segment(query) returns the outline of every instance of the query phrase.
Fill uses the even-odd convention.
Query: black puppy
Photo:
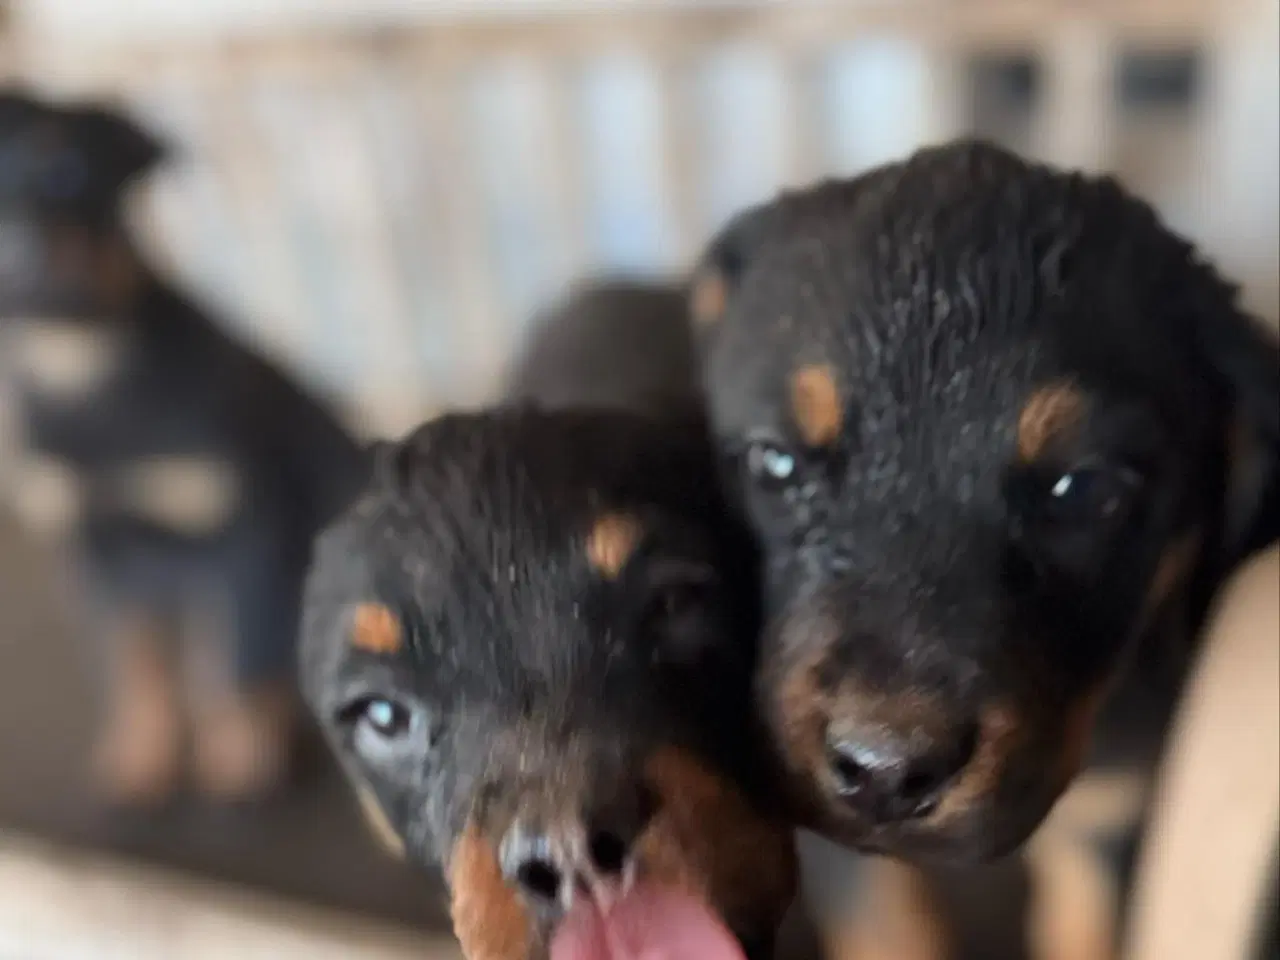
[[[199,635],[196,653],[211,669],[194,686],[195,770],[200,786],[217,797],[246,798],[272,786],[283,771],[292,723],[292,665],[302,579],[313,534],[353,496],[365,473],[365,455],[327,409],[246,348],[232,340],[198,308],[147,269],[121,223],[121,204],[128,188],[161,159],[162,149],[149,135],[119,114],[94,106],[55,106],[13,90],[0,95],[0,335],[17,385],[26,456],[11,478],[15,504],[35,526],[68,537],[83,576],[85,629],[105,652],[109,702],[95,756],[102,785],[110,797],[128,802],[160,799],[175,787],[181,765],[182,711],[171,647],[160,635],[176,624]]]
[[[374,480],[362,498],[321,538],[306,592],[301,660],[304,693],[387,845],[424,865],[440,864],[449,884],[454,927],[469,960],[529,960],[542,956],[567,907],[585,899],[605,905],[625,896],[636,878],[690,895],[724,919],[753,957],[765,957],[796,884],[789,824],[770,813],[762,738],[750,722],[756,571],[752,546],[719,503],[710,448],[701,421],[517,406],[477,414],[447,416],[380,450]],[[655,916],[654,940],[674,934]]]
[[[583,283],[545,312],[534,318],[507,374],[507,400],[513,403],[531,402],[547,409],[575,408],[617,409],[654,416],[683,415],[701,408],[694,343],[689,318],[686,291],[680,285],[607,278]]]
[[[807,824],[851,847],[927,860],[980,861],[1015,849],[1038,826],[1086,760],[1095,726],[1104,718],[1100,749],[1124,731],[1104,721],[1129,695],[1109,696],[1122,680],[1156,690],[1157,714],[1173,701],[1195,631],[1214,586],[1243,553],[1277,536],[1277,475],[1280,458],[1280,365],[1275,344],[1237,307],[1235,291],[1151,210],[1112,181],[1059,172],[984,144],[956,142],[859,176],[787,195],[737,217],[709,247],[692,290],[703,378],[727,481],[764,546],[766,625],[758,683],[763,710],[789,768],[792,799]]]

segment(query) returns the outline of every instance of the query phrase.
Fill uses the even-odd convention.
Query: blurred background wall
[[[1050,160],[1118,172],[1245,281],[1251,301],[1270,316],[1276,314],[1280,151],[1279,6],[1272,0],[930,0],[735,2],[464,0],[8,0],[3,69],[50,91],[120,96],[173,144],[175,162],[140,195],[137,212],[154,252],[243,328],[310,379],[346,399],[365,430],[397,432],[438,406],[488,397],[520,325],[572,278],[591,271],[664,273],[683,268],[706,236],[732,212],[789,184],[854,172],[942,137],[973,130]]]

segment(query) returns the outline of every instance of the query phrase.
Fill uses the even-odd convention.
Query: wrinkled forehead
[[[552,517],[546,504],[508,513],[493,499],[481,497],[471,506],[438,504],[440,508],[411,518],[386,512],[356,526],[354,555],[359,559],[349,576],[348,597],[339,615],[351,616],[351,609],[385,607],[390,613],[380,622],[395,622],[399,628],[391,652],[411,660],[443,695],[493,683],[521,689],[569,683],[598,669],[597,660],[610,654],[597,637],[608,625],[608,594],[644,538],[646,517],[623,509],[561,510]],[[346,634],[357,653],[366,650],[354,620]],[[333,562],[347,562],[341,550]]]
[[[730,308],[708,354],[705,373],[716,432],[723,437],[747,437],[757,432],[813,447],[826,447],[859,431],[911,433],[923,430],[965,429],[1012,421],[1035,388],[1071,374],[1071,365],[1055,346],[1055,337],[1046,325],[994,323],[950,291],[939,289],[901,297],[881,297],[873,284],[852,270],[842,283],[820,284],[802,273],[768,278],[766,294],[753,298],[744,284],[738,311]]]

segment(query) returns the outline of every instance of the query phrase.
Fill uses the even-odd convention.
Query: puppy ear
[[[5,135],[40,117],[42,106],[27,88],[13,83],[0,85],[0,135]]]
[[[700,338],[718,325],[728,307],[732,294],[778,216],[776,204],[770,203],[753,207],[735,216],[714,236],[695,267],[690,284],[689,309],[695,331]]]
[[[77,143],[81,145],[104,181],[117,190],[148,172],[168,154],[167,149],[159,140],[132,120],[120,113],[101,106],[81,106],[70,111],[69,122]]]
[[[1254,318],[1235,310],[1225,316],[1218,314],[1199,323],[1199,346],[1227,389],[1232,409],[1228,430],[1224,528],[1226,546],[1231,558],[1241,558],[1280,537],[1280,344],[1275,333]]]

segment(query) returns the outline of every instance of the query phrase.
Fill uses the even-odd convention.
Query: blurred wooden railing
[[[432,16],[424,3],[404,22],[94,43],[19,29],[9,41],[8,69],[52,91],[117,95],[176,143],[178,160],[148,191],[142,208],[151,247],[273,350],[356,402],[371,430],[399,430],[441,403],[470,403],[489,395],[518,326],[570,278],[595,269],[655,272],[678,270],[725,216],[787,184],[861,169],[926,142],[977,128],[1028,152],[1071,165],[1118,169],[1183,225],[1246,270],[1275,263],[1275,216],[1259,209],[1259,190],[1275,191],[1274,149],[1258,153],[1259,124],[1274,93],[1259,70],[1275,70],[1275,0],[908,0],[885,2],[684,5],[654,9],[632,2],[593,12],[480,15],[496,5],[477,1],[474,15]],[[1202,93],[1191,113],[1122,118],[1114,93],[1116,56],[1124,50],[1196,52]],[[988,104],[974,102],[971,59],[1021,54],[1037,60],[1038,91],[1025,118],[983,118]]]

